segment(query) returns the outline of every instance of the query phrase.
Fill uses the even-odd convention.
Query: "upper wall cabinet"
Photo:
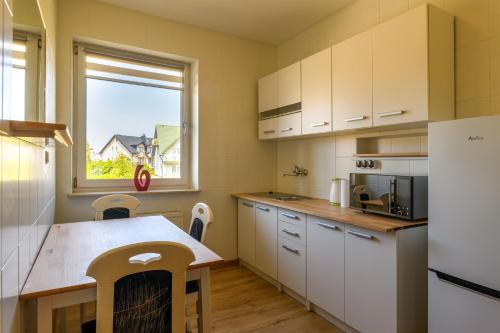
[[[277,106],[282,107],[302,102],[301,101],[301,70],[300,61],[289,66],[279,70],[277,73]]]
[[[277,73],[273,73],[258,80],[258,108],[259,112],[263,112],[277,108],[278,103],[277,84]]]
[[[341,130],[371,127],[373,123],[372,112],[372,32],[368,31],[335,45],[332,49],[332,77],[333,124],[332,126],[334,131]]]
[[[373,29],[373,126],[389,125],[414,122],[450,119],[454,118],[454,38],[453,17],[435,7],[425,5],[380,25]]]
[[[331,48],[328,48],[301,61],[302,69],[302,134],[309,134],[329,132],[332,130],[331,123],[332,125],[332,91],[331,87],[332,81],[332,57]]]

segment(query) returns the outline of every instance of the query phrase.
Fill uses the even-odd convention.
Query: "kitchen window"
[[[151,185],[160,188],[184,188],[188,186],[189,176],[189,149],[187,100],[189,92],[187,87],[189,68],[188,64],[164,58],[75,42],[74,47],[74,80],[76,115],[76,147],[74,155],[76,169],[73,184],[74,188],[113,187],[131,187],[135,169],[138,164],[142,164],[151,174]]]

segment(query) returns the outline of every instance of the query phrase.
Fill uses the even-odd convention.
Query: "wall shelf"
[[[48,123],[26,121],[8,120],[4,120],[1,127],[3,132],[16,137],[37,138],[53,138],[63,145],[67,147],[73,144],[73,141],[66,124]]]
[[[412,157],[428,157],[428,153],[426,152],[416,152],[412,153],[370,153],[356,154],[352,155],[355,157],[366,158],[374,158],[393,157],[407,157],[405,158]]]

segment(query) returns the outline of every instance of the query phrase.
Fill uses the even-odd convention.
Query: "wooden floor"
[[[213,270],[211,275],[212,281],[212,327],[214,333],[241,333],[245,332],[260,333],[340,333],[341,331],[319,316],[306,310],[304,306],[285,294],[279,293],[275,287],[245,268],[238,266],[232,266]],[[71,307],[66,310],[66,324],[60,326],[66,326],[67,330],[57,329],[58,332],[79,332],[78,321],[79,307]]]

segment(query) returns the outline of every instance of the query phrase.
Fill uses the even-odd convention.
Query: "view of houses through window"
[[[181,82],[183,73],[181,69],[176,71],[159,67],[117,59],[87,55],[85,79],[86,83],[86,179],[128,179],[133,178],[136,165],[140,164],[151,173],[152,178],[181,178],[181,153],[182,95]]]

